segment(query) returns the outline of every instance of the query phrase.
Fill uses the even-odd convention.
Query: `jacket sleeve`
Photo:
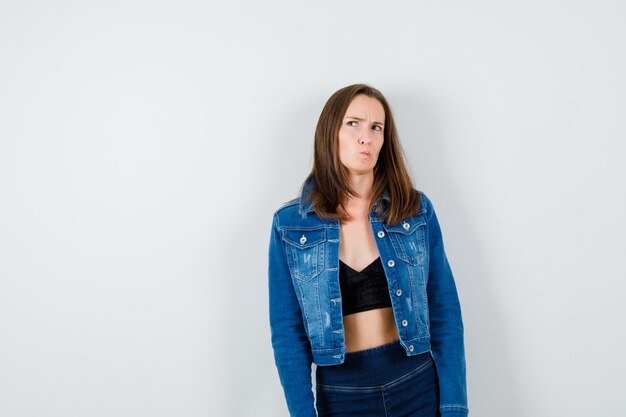
[[[442,417],[463,417],[468,415],[469,411],[467,402],[466,383],[466,367],[464,347],[464,330],[459,299],[452,272],[445,252],[441,229],[435,212],[431,202],[426,195],[421,194],[426,204],[426,210],[430,260],[427,285],[427,293],[430,322],[431,350],[438,373],[440,389],[440,409]]]
[[[309,340],[306,334],[302,314],[286,259],[284,244],[278,231],[279,221],[278,214],[274,213],[269,246],[268,278],[269,292],[269,313],[271,333],[271,340],[275,362],[291,417],[313,417],[317,415],[315,410],[311,376],[312,354]]]

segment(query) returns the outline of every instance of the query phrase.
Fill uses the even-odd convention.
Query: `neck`
[[[350,180],[350,186],[357,194],[356,198],[348,196],[343,203],[348,214],[352,217],[360,217],[367,216],[370,202],[372,197],[371,192],[374,179],[373,172],[366,175],[351,175]]]

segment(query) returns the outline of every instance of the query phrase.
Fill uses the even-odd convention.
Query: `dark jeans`
[[[435,364],[430,351],[408,357],[398,340],[391,343],[365,350],[347,353],[344,364],[327,366],[316,366],[316,406],[319,417],[336,416],[367,417],[435,417],[439,416],[439,384]]]

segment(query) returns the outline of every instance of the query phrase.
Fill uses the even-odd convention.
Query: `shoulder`
[[[429,198],[423,190],[418,189],[414,188],[414,190],[418,193],[420,200],[420,208],[418,214],[426,214],[432,210],[432,204]]]
[[[296,197],[280,205],[273,213],[273,219],[277,226],[286,221],[290,219],[296,218],[300,215],[299,212],[299,198]]]

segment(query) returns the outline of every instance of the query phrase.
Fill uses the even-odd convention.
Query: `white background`
[[[364,81],[380,89],[390,101],[415,185],[429,195],[437,211],[459,291],[465,323],[470,417],[623,416],[625,331],[624,268],[625,205],[626,6],[620,1],[288,1],[122,1],[0,1],[0,417],[287,416],[287,410],[272,356],[267,309],[267,253],[272,211],[296,194],[311,166],[314,125],[328,96],[345,85]]]

